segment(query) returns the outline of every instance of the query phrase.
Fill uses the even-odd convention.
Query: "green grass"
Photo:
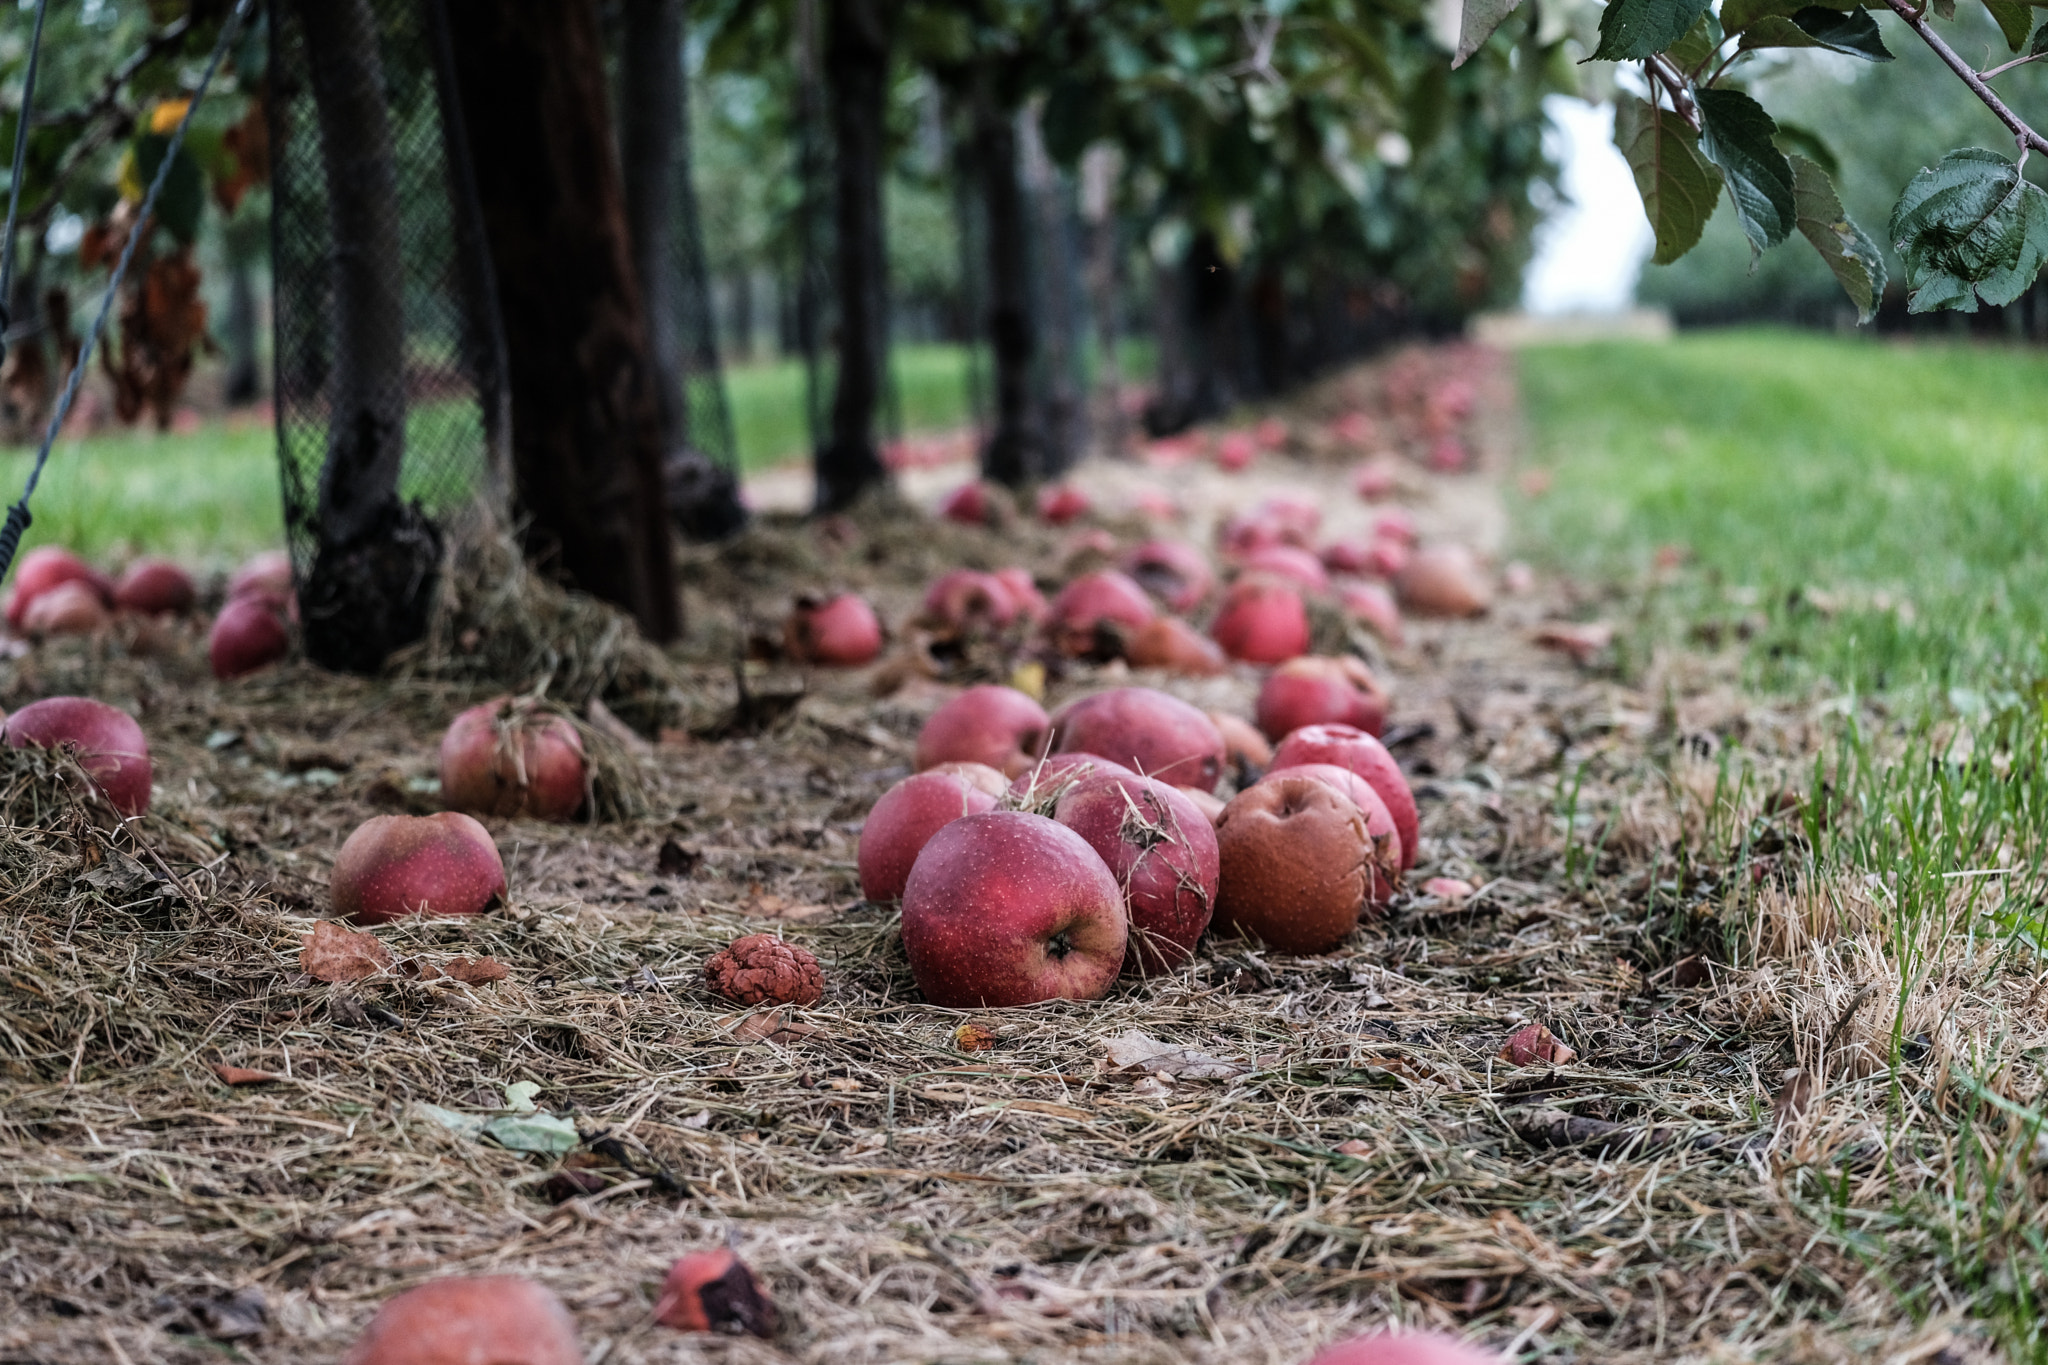
[[[730,368],[726,377],[738,455],[742,469],[750,470],[806,456],[810,441],[806,404],[804,367],[799,359],[784,359]],[[955,428],[972,420],[969,393],[969,353],[963,346],[935,345],[898,346],[892,355],[902,429],[910,432]],[[822,401],[830,405],[829,371],[820,380],[827,386]]]

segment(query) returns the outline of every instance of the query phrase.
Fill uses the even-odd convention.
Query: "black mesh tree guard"
[[[273,0],[268,113],[272,155],[276,418],[286,530],[300,592],[308,655],[324,665],[366,671],[424,630],[439,560],[440,526],[451,513],[480,499],[504,513],[510,409],[487,250],[481,230],[438,0]],[[349,499],[368,506],[382,497],[385,506],[353,531],[337,530]],[[366,622],[382,594],[384,620]],[[380,451],[374,464],[361,457],[371,442]],[[335,146],[338,117],[347,141]]]

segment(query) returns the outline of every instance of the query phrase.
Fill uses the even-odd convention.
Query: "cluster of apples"
[[[198,607],[199,595],[193,575],[171,560],[149,557],[134,560],[114,579],[61,546],[39,546],[22,556],[3,610],[9,628],[34,637],[98,634],[112,627],[120,615],[150,621],[187,615]],[[216,677],[223,680],[247,675],[283,658],[289,647],[288,623],[296,613],[289,556],[277,551],[258,554],[235,571],[228,580],[224,605],[209,630],[209,662]]]
[[[1384,699],[1358,661],[1303,658],[1268,678],[1259,720],[1278,748],[1249,726],[1146,687],[1121,687],[1079,698],[1050,715],[1023,692],[993,684],[969,688],[933,712],[918,738],[915,773],[884,793],[864,823],[857,857],[863,895],[871,901],[902,901],[902,936],[915,978],[929,1001],[955,1007],[1020,1005],[1055,998],[1100,999],[1121,973],[1152,976],[1184,965],[1211,924],[1284,951],[1309,954],[1335,948],[1368,910],[1384,904],[1415,857],[1418,812],[1404,776],[1374,733],[1384,719]],[[1214,791],[1233,759],[1246,783],[1225,802]]]

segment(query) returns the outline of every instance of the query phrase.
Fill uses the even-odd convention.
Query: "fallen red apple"
[[[552,1290],[517,1275],[431,1280],[386,1301],[344,1357],[343,1365],[546,1365],[582,1365],[583,1358],[573,1318]]]
[[[1151,540],[1137,547],[1124,556],[1120,566],[1126,574],[1175,612],[1188,612],[1200,605],[1214,589],[1215,577],[1203,552],[1193,545],[1174,540]]]
[[[1445,877],[1428,878],[1423,884],[1421,890],[1424,895],[1456,903],[1466,900],[1475,894],[1476,888],[1468,881],[1461,878]]]
[[[938,708],[926,721],[917,740],[914,765],[921,771],[952,760],[983,763],[1013,777],[1029,769],[1044,753],[1050,722],[1045,710],[1028,695],[1006,686],[986,684],[970,687]]]
[[[976,482],[962,486],[946,497],[939,506],[940,515],[948,520],[963,524],[991,525],[1003,519],[1009,504],[1008,497],[984,483]]]
[[[130,564],[115,584],[114,603],[119,609],[150,614],[179,613],[191,610],[197,599],[197,589],[191,575],[173,561],[159,558],[142,558]]]
[[[30,636],[88,635],[104,630],[111,622],[111,616],[94,586],[84,580],[66,580],[36,595],[22,614],[20,628]]]
[[[1202,711],[1187,702],[1150,688],[1125,686],[1070,701],[1051,717],[1053,751],[1101,754],[1139,774],[1172,784],[1214,789],[1225,759],[1225,744],[1214,723]]]
[[[152,764],[147,740],[139,724],[125,712],[94,699],[66,696],[48,698],[26,705],[5,719],[4,737],[8,747],[75,750],[77,765],[105,796],[110,805],[124,816],[137,816],[147,810],[151,800]]]
[[[1310,626],[1302,596],[1293,586],[1257,574],[1238,579],[1226,594],[1215,621],[1211,624],[1210,634],[1231,658],[1254,663],[1276,664],[1306,652],[1310,643]]]
[[[671,1266],[654,1312],[655,1320],[663,1325],[685,1331],[752,1335],[766,1340],[776,1335],[777,1315],[772,1299],[747,1265],[729,1248],[685,1254]]]
[[[1433,443],[1428,460],[1430,468],[1439,472],[1450,473],[1463,471],[1470,464],[1470,458],[1465,444],[1454,435],[1446,434]]]
[[[1360,571],[1372,577],[1392,579],[1399,575],[1412,557],[1412,550],[1408,543],[1392,537],[1377,537],[1368,544]]]
[[[1273,772],[1305,764],[1332,764],[1351,771],[1366,781],[1385,803],[1401,839],[1403,872],[1413,865],[1419,846],[1419,813],[1411,788],[1394,757],[1376,737],[1363,730],[1345,725],[1319,724],[1297,729],[1284,738],[1273,756]]]
[[[1379,501],[1392,495],[1398,488],[1398,472],[1392,460],[1381,457],[1369,460],[1358,466],[1353,477],[1353,489],[1360,498],[1367,501]]]
[[[1260,449],[1272,451],[1284,448],[1288,438],[1288,427],[1284,420],[1277,417],[1269,416],[1257,422],[1253,430],[1253,437]]]
[[[1272,763],[1273,747],[1256,727],[1241,718],[1224,712],[1210,711],[1208,715],[1224,739],[1227,760],[1241,771],[1248,769],[1263,770]]]
[[[1300,954],[1328,952],[1353,932],[1370,891],[1373,850],[1365,812],[1333,785],[1297,772],[1271,775],[1231,799],[1217,825],[1220,872],[1215,921],[1218,927],[1252,937],[1279,951]]]
[[[1369,572],[1368,566],[1371,561],[1371,542],[1356,537],[1337,540],[1324,547],[1319,556],[1327,572],[1334,574],[1361,574]]]
[[[1264,547],[1244,557],[1241,562],[1244,570],[1264,573],[1277,578],[1293,582],[1313,592],[1321,592],[1329,586],[1327,573],[1319,559],[1307,550],[1291,544],[1283,544]]]
[[[930,584],[923,601],[919,617],[921,624],[950,635],[974,633],[989,634],[1000,632],[1017,618],[1017,604],[1008,587],[993,574],[965,568],[948,571]]]
[[[911,775],[886,791],[870,810],[861,829],[857,854],[857,866],[863,899],[877,903],[900,899],[917,856],[937,831],[954,820],[995,809],[998,796],[958,773],[933,770]]]
[[[97,595],[103,605],[111,605],[113,593],[112,583],[67,548],[44,544],[24,553],[14,567],[14,585],[7,602],[6,619],[10,627],[21,630],[28,609],[37,597],[63,583],[78,582],[85,584]]]
[[[1384,729],[1388,697],[1363,661],[1349,655],[1340,657],[1300,656],[1277,666],[1264,680],[1256,703],[1255,718],[1260,730],[1275,743],[1302,726],[1331,723],[1352,726],[1376,735]]]
[[[1132,774],[1103,773],[1086,778],[1059,798],[1054,818],[1081,836],[1098,854],[1123,890],[1129,921],[1124,971],[1144,976],[1171,972],[1187,962],[1212,916],[1218,876],[1217,845],[1212,823],[1205,812],[1174,786]]]
[[[1063,540],[1060,552],[1060,560],[1070,574],[1095,568],[1116,557],[1118,546],[1117,538],[1111,531],[1101,527],[1089,527],[1072,532]]]
[[[381,923],[412,915],[468,916],[479,914],[504,895],[508,886],[502,861],[489,832],[468,814],[450,811],[427,816],[387,815],[369,818],[348,837],[337,856],[329,884],[334,911],[359,923]]]
[[[954,820],[931,838],[913,866],[904,895],[900,930],[914,977],[928,1002],[953,1009],[1027,1005],[1053,999],[1099,999],[1111,989],[1125,957],[1127,932],[1122,893],[1108,867],[1080,835],[1050,819],[1020,811],[995,811]]]
[[[1233,431],[1222,435],[1216,446],[1216,459],[1219,467],[1226,471],[1233,472],[1241,471],[1251,463],[1257,452],[1257,447],[1250,433]]]
[[[1418,614],[1451,617],[1468,617],[1485,613],[1491,602],[1491,588],[1474,554],[1461,545],[1439,544],[1417,549],[1395,580],[1395,589],[1404,608]]]
[[[809,950],[765,932],[741,936],[705,961],[704,982],[713,993],[733,1003],[751,1007],[765,1003],[810,1005],[822,998],[825,983],[821,965]]]
[[[986,792],[993,797],[1000,797],[1010,790],[1010,781],[1006,774],[983,763],[967,761],[952,761],[938,764],[924,771],[930,773],[949,774],[957,777],[974,787]]]
[[[1028,806],[1035,806],[1056,798],[1063,792],[1087,778],[1100,774],[1131,774],[1127,767],[1095,754],[1076,751],[1049,754],[1031,770],[1009,782],[1008,794]]]
[[[281,613],[270,597],[252,592],[229,599],[210,628],[208,647],[211,670],[217,679],[228,680],[245,676],[284,658],[289,650],[289,634]]]
[[[282,599],[291,596],[294,586],[292,561],[287,551],[280,550],[261,551],[248,559],[231,574],[226,587],[226,598],[233,599],[252,592],[270,594]]]
[[[1412,547],[1417,542],[1418,534],[1413,515],[1404,508],[1392,507],[1383,510],[1374,517],[1372,535],[1374,539],[1394,540]]]
[[[849,592],[822,596],[805,595],[798,598],[784,626],[790,656],[801,662],[825,666],[856,667],[869,663],[882,651],[882,627],[872,607],[862,598]]]
[[[1217,531],[1219,548],[1226,558],[1239,560],[1262,549],[1288,543],[1286,528],[1256,510],[1235,515],[1221,525]]]
[[[1133,634],[1125,646],[1125,658],[1132,667],[1158,669],[1181,676],[1214,676],[1227,671],[1227,662],[1219,646],[1179,617],[1159,616]]]
[[[1036,509],[1040,518],[1053,525],[1064,525],[1087,513],[1092,507],[1092,502],[1084,492],[1070,484],[1060,484],[1040,488],[1036,498]]]
[[[523,816],[557,822],[569,821],[585,803],[588,787],[584,743],[575,726],[563,716],[547,712],[530,701],[501,697],[459,712],[445,733],[438,752],[442,801],[449,809],[499,817]]]
[[[1050,611],[1049,604],[1038,588],[1033,576],[1024,568],[1013,566],[994,570],[992,576],[1009,592],[1020,618],[1036,623],[1046,618]]]
[[[1322,522],[1322,509],[1316,502],[1305,497],[1282,494],[1276,494],[1263,500],[1254,510],[1253,515],[1279,528],[1285,543],[1297,546],[1306,546],[1313,542]]]
[[[1390,645],[1399,645],[1402,639],[1402,623],[1399,609],[1391,592],[1382,584],[1353,582],[1336,585],[1336,597],[1348,616],[1365,626]]]
[[[1372,418],[1365,412],[1354,410],[1341,415],[1331,426],[1332,434],[1342,441],[1354,446],[1363,447],[1372,445],[1377,438],[1377,428]]]
[[[1331,1345],[1312,1358],[1308,1365],[1501,1365],[1501,1357],[1451,1336],[1433,1332],[1383,1332],[1356,1338]]]
[[[1065,586],[1053,601],[1050,628],[1054,642],[1062,652],[1076,656],[1095,652],[1100,641],[1099,628],[1106,626],[1132,632],[1150,622],[1156,613],[1144,590],[1127,576],[1115,570],[1100,570],[1077,577]]]
[[[1272,769],[1259,782],[1266,783],[1292,776],[1304,776],[1327,784],[1349,799],[1364,816],[1372,853],[1368,863],[1369,882],[1364,898],[1370,906],[1384,905],[1396,891],[1404,857],[1398,830],[1387,804],[1367,780],[1346,768],[1334,764],[1310,763]]]

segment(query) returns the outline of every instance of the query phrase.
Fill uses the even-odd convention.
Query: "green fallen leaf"
[[[575,1148],[582,1139],[571,1121],[542,1112],[501,1116],[482,1126],[482,1135],[511,1150],[552,1155],[563,1154]]]
[[[505,1086],[505,1103],[504,1108],[516,1114],[529,1114],[535,1112],[537,1106],[535,1100],[541,1088],[536,1082],[522,1081]]]
[[[437,1123],[461,1136],[474,1139],[482,1135],[487,1122],[480,1116],[461,1113],[420,1101],[414,1108],[420,1115]]]

